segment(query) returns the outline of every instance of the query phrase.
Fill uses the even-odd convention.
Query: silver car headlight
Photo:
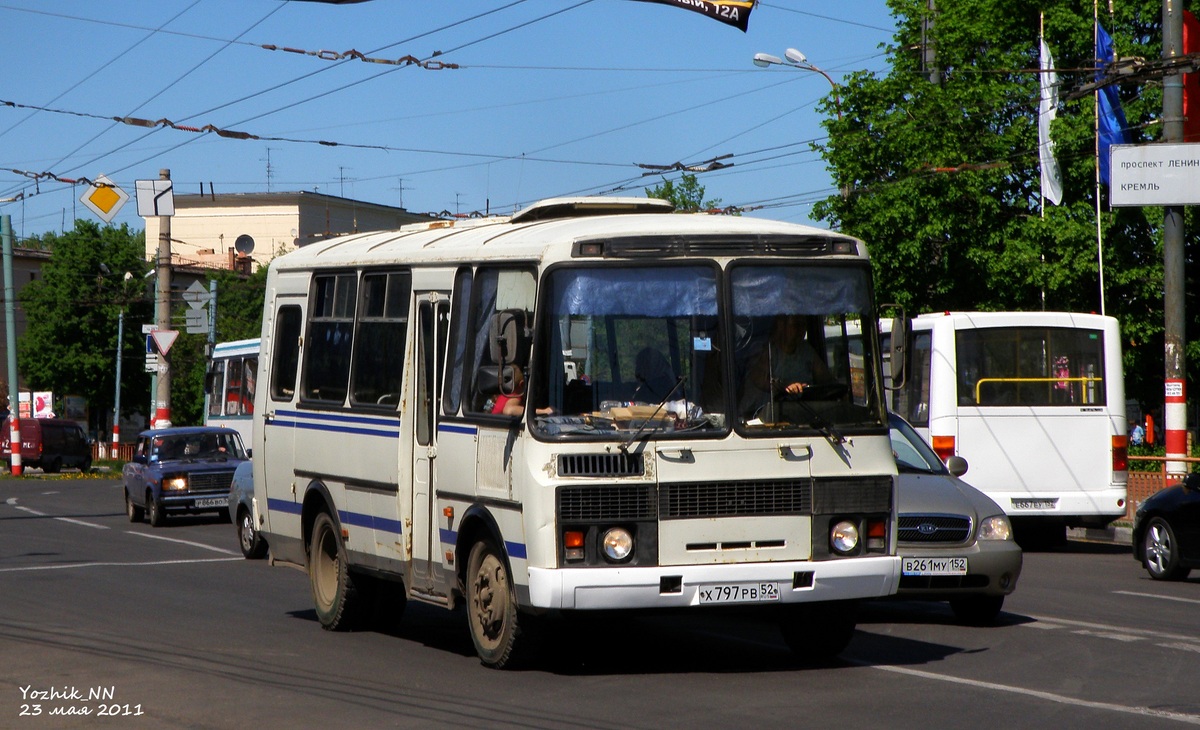
[[[997,515],[982,520],[978,531],[978,540],[1013,540],[1013,535],[1012,528],[1008,518],[1004,515]]]

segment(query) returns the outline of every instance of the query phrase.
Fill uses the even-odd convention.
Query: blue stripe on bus
[[[268,498],[267,503],[268,509],[286,513],[299,515],[302,511],[302,505],[297,502],[289,501],[276,498]]]
[[[504,546],[507,553],[510,557],[523,560],[527,559],[527,549],[525,544],[505,541]],[[457,531],[442,528],[444,529],[439,529],[439,539],[443,544],[452,545],[457,545]]]
[[[334,433],[384,437],[398,439],[400,435],[399,424],[395,418],[375,418],[364,416],[347,416],[328,414],[313,414],[295,411],[277,411],[278,418],[265,421],[265,425],[279,428],[313,430]]]
[[[471,426],[464,426],[448,424],[438,424],[438,433],[452,433],[470,435],[476,435],[478,432],[478,428]]]
[[[339,518],[342,524],[360,527],[382,531],[397,535],[402,535],[400,521],[378,517],[362,513],[339,510]]]
[[[340,522],[344,525],[348,525],[378,530],[402,536],[402,525],[399,520],[387,519],[350,511],[340,510],[338,514]],[[302,511],[301,503],[274,498],[268,498],[267,503],[268,509],[285,513],[299,515]]]

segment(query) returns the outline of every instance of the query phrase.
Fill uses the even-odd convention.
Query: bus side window
[[[208,415],[213,416],[218,416],[222,415],[223,398],[225,378],[226,362],[221,359],[212,363],[207,377],[206,390],[209,396]]]
[[[353,371],[350,376],[352,405],[384,406],[394,409],[399,404],[408,324],[411,277],[408,271],[396,272],[364,273],[362,280],[354,344]]]
[[[356,298],[357,278],[354,273],[315,275],[311,296],[310,313],[301,381],[301,399],[341,405],[346,399],[349,381]]]
[[[466,374],[464,366],[466,358],[469,329],[466,325],[468,308],[471,297],[473,277],[470,268],[462,268],[456,274],[452,301],[449,344],[442,400],[444,415],[456,415],[460,407]]]
[[[299,306],[287,305],[280,308],[277,313],[272,350],[272,357],[270,375],[270,395],[274,401],[291,401],[295,393],[300,352],[302,325],[302,311]]]
[[[526,269],[479,269],[475,278],[470,324],[473,330],[473,350],[471,354],[471,393],[467,409],[477,413],[490,413],[503,366],[522,365],[528,363],[535,287],[534,273]]]

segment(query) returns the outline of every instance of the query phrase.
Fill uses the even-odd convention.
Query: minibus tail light
[[[934,450],[944,463],[950,456],[955,455],[955,437],[951,435],[941,436],[936,435],[932,437],[932,445]]]
[[[1112,438],[1112,471],[1129,471],[1128,437],[1123,435],[1114,435]]]

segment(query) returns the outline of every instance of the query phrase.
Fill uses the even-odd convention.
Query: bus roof
[[[690,237],[800,239],[810,243],[849,242],[847,254],[852,257],[866,257],[866,245],[857,239],[826,229],[765,219],[719,215],[670,213],[671,205],[646,198],[590,198],[548,199],[511,216],[415,224],[395,230],[351,235],[308,244],[273,261],[271,266],[278,271],[388,263],[409,264],[517,260],[570,259],[573,245],[581,241],[644,237]],[[754,248],[748,245],[738,252],[753,256]]]

